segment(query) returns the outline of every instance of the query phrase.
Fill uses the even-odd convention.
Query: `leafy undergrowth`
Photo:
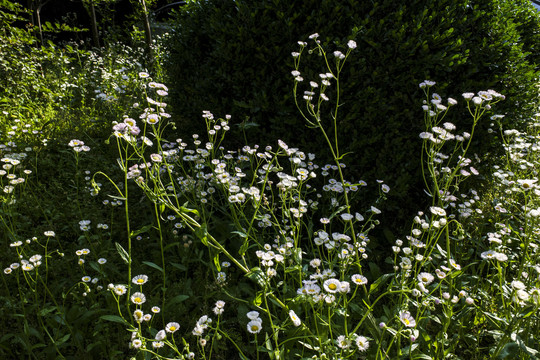
[[[339,88],[342,70],[357,48],[354,39],[343,49],[326,50],[312,34],[295,52],[291,80],[298,109],[310,131],[325,139],[334,162],[320,165],[309,149],[298,149],[277,139],[274,144],[227,149],[221,145],[231,124],[230,117],[203,112],[207,133],[172,138],[175,117],[167,109],[168,88],[143,67],[144,53],[117,43],[99,54],[68,46],[35,47],[32,36],[18,31],[2,39],[2,71],[10,75],[1,94],[0,195],[2,267],[0,354],[5,358],[54,359],[136,358],[179,359],[403,359],[528,359],[538,357],[540,274],[537,237],[540,212],[537,183],[539,122],[529,119],[526,132],[504,128],[505,118],[493,112],[504,96],[492,90],[461,94],[459,101],[433,93],[435,83],[427,80],[420,85],[427,97],[418,113],[426,128],[418,138],[426,194],[432,205],[412,215],[391,248],[370,240],[391,187],[379,179],[347,179],[347,165],[355,158],[341,153],[336,132],[340,119],[339,98],[328,98],[329,89]],[[500,139],[505,156],[491,161],[499,164],[480,173],[482,156],[467,153],[479,121],[490,121],[492,134]],[[458,129],[444,119],[451,106],[466,106],[471,114],[470,129]],[[304,80],[302,57],[319,55],[323,62],[318,77]],[[362,203],[362,193],[378,190],[380,200],[373,204]],[[478,177],[483,191],[462,190],[471,177]]]

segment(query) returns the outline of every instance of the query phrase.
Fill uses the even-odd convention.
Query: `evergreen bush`
[[[182,133],[190,133],[204,123],[199,120],[203,110],[232,115],[239,146],[244,142],[243,130],[250,140],[265,144],[275,137],[302,148],[323,149],[323,139],[316,138],[314,132],[303,125],[291,96],[294,43],[299,40],[306,40],[309,34],[319,32],[321,43],[341,45],[354,38],[359,45],[343,72],[344,84],[342,88],[340,136],[348,141],[341,150],[351,152],[344,160],[358,178],[371,182],[381,177],[394,188],[388,205],[391,218],[399,219],[399,213],[408,214],[420,205],[414,202],[423,197],[419,163],[421,144],[417,135],[423,126],[420,105],[415,99],[422,98],[417,84],[426,79],[436,80],[441,95],[460,98],[462,93],[445,93],[446,88],[461,91],[491,88],[506,95],[507,101],[498,109],[506,114],[506,121],[517,122],[535,112],[538,98],[539,42],[539,17],[527,1],[464,0],[380,1],[325,0],[309,1],[273,0],[254,1],[240,0],[207,0],[191,3],[177,14],[175,31],[170,42],[171,55],[168,64],[174,112],[184,120],[179,125]],[[492,151],[492,136],[486,136],[490,122],[478,126],[478,138],[471,151],[481,155]],[[456,113],[450,120],[463,132],[471,128],[464,113]],[[316,73],[304,75],[307,82],[317,77]],[[327,93],[334,100],[337,94]],[[306,68],[314,68],[307,62]]]

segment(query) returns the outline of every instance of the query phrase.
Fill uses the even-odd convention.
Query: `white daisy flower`
[[[341,283],[339,280],[335,279],[327,279],[323,284],[324,289],[328,292],[331,293],[336,293],[340,291],[341,289]]]

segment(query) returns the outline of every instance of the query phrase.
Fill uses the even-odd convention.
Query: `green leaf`
[[[504,346],[502,350],[499,354],[497,358],[498,359],[518,359],[519,357],[520,348],[518,344],[514,342],[509,342]]]
[[[164,269],[159,266],[156,264],[152,262],[148,261],[142,261],[142,263],[159,271],[162,273],[164,272]]]
[[[215,266],[218,272],[222,271],[221,270],[221,266],[219,258],[219,253],[215,255],[213,259]]]
[[[432,360],[434,359],[426,354],[419,353],[421,354],[416,354],[412,356],[412,359],[419,359],[428,360]]]
[[[249,236],[246,233],[238,231],[233,231],[230,233],[235,234],[236,234],[243,238],[247,238]]]
[[[338,157],[336,160],[341,160],[346,156],[350,154],[353,154],[353,152],[348,152],[346,153],[345,153]],[[353,186],[351,185],[344,185],[347,186]]]
[[[272,342],[270,337],[267,332],[265,335],[266,335],[266,339],[265,344],[266,344],[266,348],[268,351],[272,351],[273,349],[273,347]]]
[[[147,225],[138,230],[134,231],[131,232],[131,237],[134,237],[140,234],[148,232],[153,226],[154,225],[150,224],[148,225]]]
[[[329,220],[332,220],[336,215],[341,213],[341,212],[347,208],[346,206],[342,206],[340,207],[330,215]]]
[[[182,294],[176,296],[167,302],[167,306],[169,307],[174,304],[177,304],[183,302],[189,298],[189,295]]]
[[[265,275],[263,271],[258,267],[254,267],[247,273],[244,275],[248,278],[259,285],[260,287],[264,288],[265,284],[266,284],[265,279]]]
[[[127,199],[125,197],[119,196],[108,195],[108,197],[109,197],[116,200],[126,201]]]
[[[529,355],[535,357],[539,354],[539,351],[532,348],[528,347],[520,337],[514,334],[512,334],[511,338],[516,341],[519,346],[522,350],[523,351]]]
[[[293,250],[292,251],[294,260],[297,264],[301,264],[302,262],[302,249],[298,248]]]
[[[99,267],[98,263],[96,262],[90,262],[90,265],[96,272],[101,273],[102,273],[102,271]]]
[[[310,350],[313,350],[318,351],[320,348],[317,346],[312,346],[311,344],[305,343],[307,342],[298,341],[299,343],[305,347]],[[311,359],[310,357],[309,359]]]
[[[170,263],[170,265],[180,270],[181,271],[186,271],[187,269],[188,268],[184,265],[177,263]]]
[[[290,265],[285,268],[285,273],[300,272],[302,271],[302,267],[301,265],[297,265],[291,266]]]
[[[123,171],[125,171],[125,166],[121,159],[117,159],[117,162],[119,166],[122,170]]]
[[[492,320],[494,320],[493,323],[495,325],[500,326],[501,329],[504,326],[508,326],[508,321],[507,323],[506,319],[499,317],[496,315],[492,313],[487,312],[483,312],[484,314],[485,315]]]
[[[372,278],[379,278],[383,275],[379,266],[373,262],[369,262],[368,264]]]
[[[244,123],[234,124],[237,126],[241,129],[247,130],[251,128],[259,127],[260,125],[254,122],[242,122]]]
[[[444,250],[443,250],[441,246],[437,243],[436,246],[440,254],[444,257],[448,256],[447,255],[447,252]]]
[[[39,313],[40,316],[45,316],[50,313],[56,310],[56,307],[52,306],[53,307],[48,307],[40,310]]]
[[[262,291],[258,291],[255,297],[252,302],[256,306],[260,306],[262,303],[262,299],[264,292]]]
[[[126,264],[130,264],[131,260],[128,253],[126,251],[118,242],[115,242],[115,244],[117,251]]]
[[[370,293],[375,291],[379,286],[385,282],[385,281],[394,276],[393,272],[388,274],[385,274],[377,279],[370,287]]]
[[[409,358],[409,353],[410,353],[414,352],[417,347],[418,349],[419,344],[417,343],[415,343],[410,346],[407,346],[401,349],[402,354],[406,354],[406,356],[404,357],[402,357],[402,359],[406,359]]]
[[[199,212],[195,209],[193,209],[187,208],[188,203],[186,203],[182,205],[179,210],[181,210],[181,213],[193,213],[198,216],[199,216]]]
[[[363,311],[361,307],[355,303],[353,302],[349,303],[349,305],[352,312],[358,314],[362,314]]]
[[[523,317],[524,319],[527,318],[536,313],[537,309],[537,307],[535,306],[529,306],[525,308],[524,308],[522,312]]]
[[[101,318],[100,319],[107,321],[119,323],[123,324],[127,324],[127,323],[122,317],[115,315],[103,315],[99,317]]]
[[[373,337],[375,339],[380,340],[382,336],[382,331],[377,321],[371,312],[368,312],[365,324],[368,326],[368,330]]]
[[[240,256],[244,256],[249,247],[249,239],[246,239],[243,243],[238,252]]]
[[[64,343],[70,338],[71,334],[67,334],[60,339],[56,341],[56,345],[59,345]]]
[[[207,230],[205,224],[195,231],[195,234],[199,239],[202,243],[203,245],[208,246]]]

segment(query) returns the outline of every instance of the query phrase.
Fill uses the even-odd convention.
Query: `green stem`
[[[162,276],[162,309],[165,309],[166,290],[167,289],[166,285],[166,267],[164,251],[163,236],[162,228],[161,227],[161,223],[159,215],[157,203],[154,203],[154,207],[159,236],[162,265],[162,271],[163,269]],[[164,320],[162,316],[163,324],[165,326]]]

